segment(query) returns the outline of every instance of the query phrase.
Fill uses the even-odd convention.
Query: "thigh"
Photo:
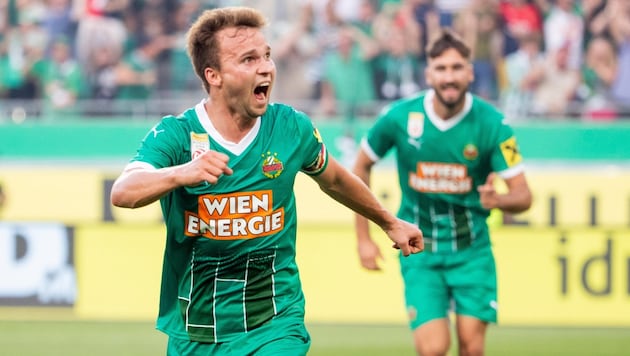
[[[473,248],[458,257],[458,261],[448,270],[447,280],[450,287],[455,308],[455,314],[470,316],[485,322],[497,322],[497,294],[496,271],[495,261],[491,249],[488,247],[479,249]]]
[[[415,329],[427,322],[436,319],[447,318],[450,305],[450,298],[448,290],[443,274],[443,270],[436,261],[427,261],[438,257],[432,256],[425,256],[423,263],[402,263],[401,268],[404,285],[405,300],[410,328]]]

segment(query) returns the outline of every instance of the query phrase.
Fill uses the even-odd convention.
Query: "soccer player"
[[[419,226],[425,236],[425,252],[400,261],[405,291],[405,301],[416,350],[421,355],[447,355],[450,345],[449,309],[453,306],[460,355],[483,355],[487,324],[497,321],[497,291],[495,266],[486,219],[491,209],[497,208],[509,213],[518,213],[529,209],[532,200],[513,130],[503,122],[503,115],[488,103],[467,91],[474,78],[470,60],[471,51],[453,31],[443,28],[427,47],[428,62],[425,72],[427,82],[432,89],[392,103],[380,115],[363,140],[353,171],[367,183],[370,179],[372,166],[393,149],[395,153],[402,199],[397,216]],[[356,223],[359,255],[363,267],[372,270],[379,269],[380,251],[370,236],[368,221],[357,215]],[[505,181],[507,188],[503,195],[495,191],[493,183],[497,176]]]
[[[178,116],[166,116],[146,134],[136,154],[114,183],[111,194],[111,202],[118,207],[138,208],[159,200],[166,227],[166,242],[157,328],[169,335],[167,355],[305,355],[310,345],[310,338],[304,324],[305,302],[296,262],[296,203],[293,189],[296,176],[300,171],[312,177],[329,196],[379,225],[404,256],[420,252],[423,248],[422,236],[418,227],[395,217],[382,206],[362,181],[328,155],[324,142],[308,117],[288,106],[269,101],[276,73],[269,45],[262,32],[267,20],[258,11],[243,7],[231,7],[204,11],[188,31],[188,52],[194,68],[208,94],[207,98]]]

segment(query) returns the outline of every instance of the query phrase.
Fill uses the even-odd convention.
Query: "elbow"
[[[113,206],[121,208],[128,208],[132,209],[140,207],[141,205],[139,201],[132,199],[132,197],[123,190],[119,189],[118,190],[115,184],[111,192],[110,197],[110,201]]]
[[[110,201],[113,206],[123,208],[131,208],[131,204],[130,204],[125,200],[123,195],[119,193],[115,193],[113,190],[110,196]]]
[[[129,201],[120,199],[116,199],[112,197],[111,202],[112,205],[116,207],[134,209],[139,208],[145,205],[138,201]]]

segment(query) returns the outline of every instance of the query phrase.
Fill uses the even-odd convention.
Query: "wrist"
[[[393,230],[398,221],[398,220],[395,216],[388,212],[387,212],[385,217],[383,218],[382,222],[378,223],[378,226],[385,232]]]

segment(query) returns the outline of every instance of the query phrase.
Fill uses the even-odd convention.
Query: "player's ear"
[[[204,71],[204,75],[205,79],[209,85],[210,86],[220,86],[222,82],[222,79],[220,74],[219,71],[214,68],[210,67],[206,67]]]
[[[427,65],[424,69],[424,78],[426,83],[429,87],[433,87],[432,82],[429,69]]]
[[[469,83],[471,83],[473,82],[475,77],[474,75],[474,71],[473,64],[470,62],[468,62],[468,77]]]

